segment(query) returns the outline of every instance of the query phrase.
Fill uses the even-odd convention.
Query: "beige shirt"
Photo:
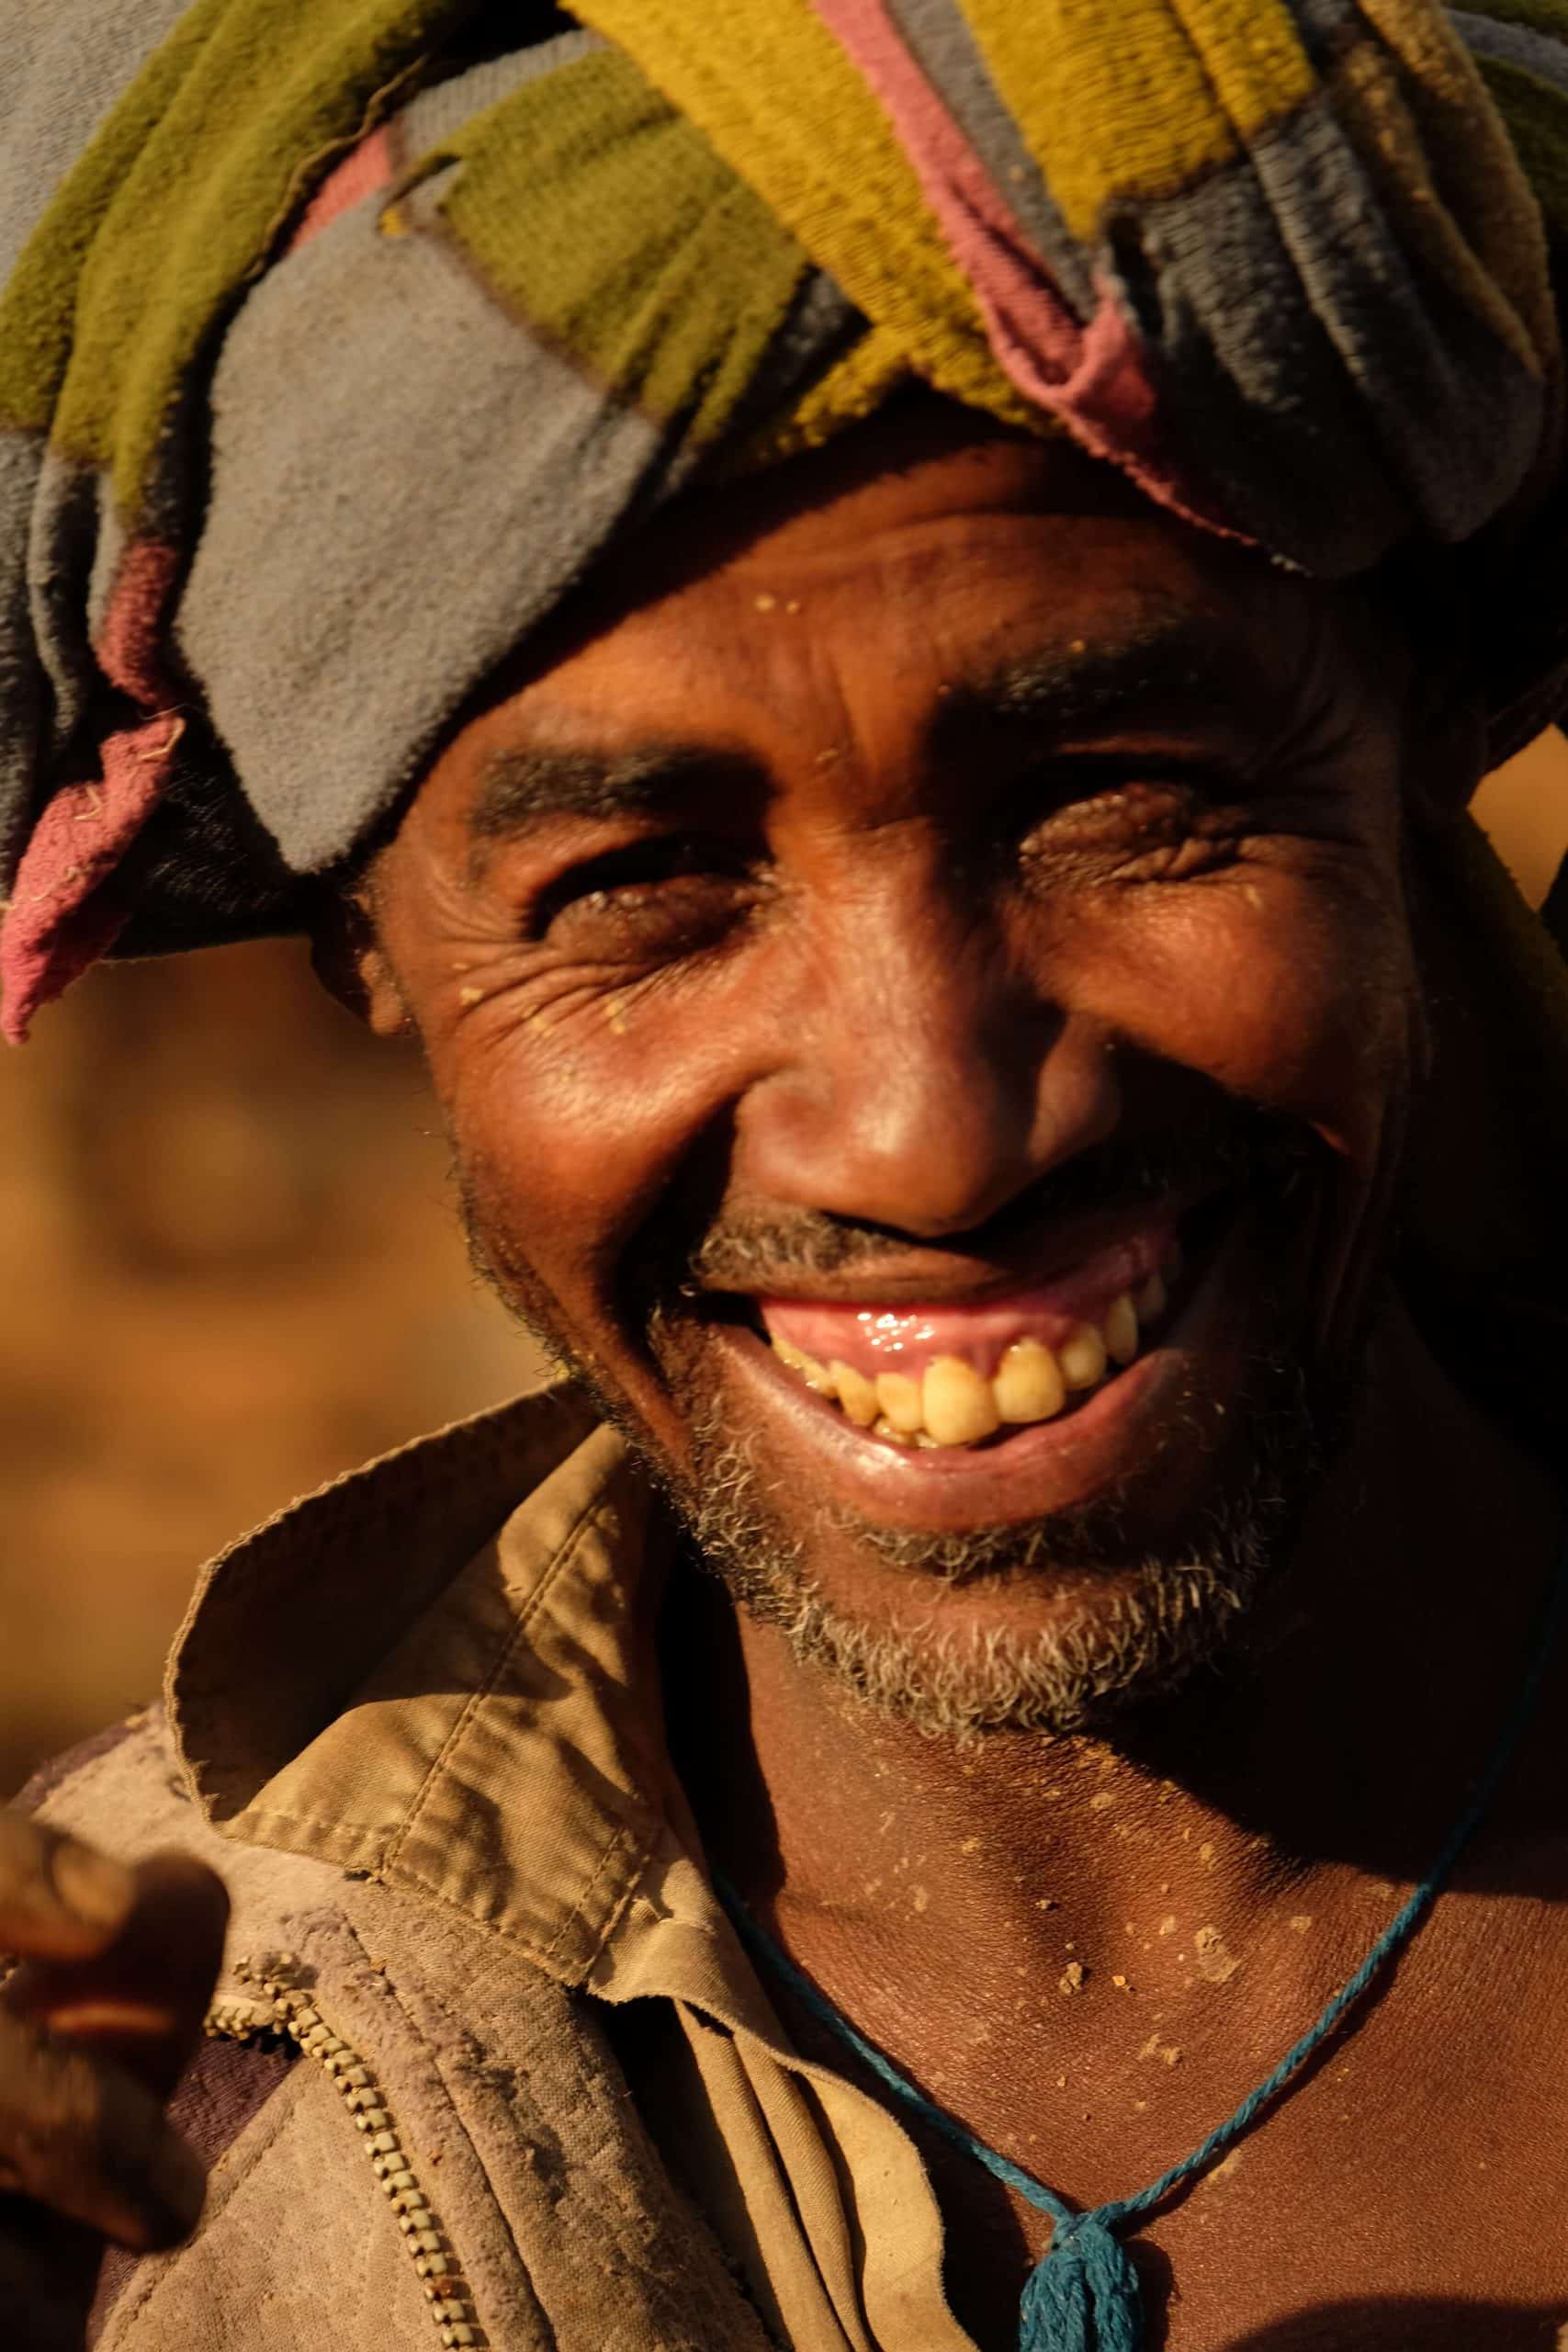
[[[198,1592],[170,1668],[170,1711],[186,1770],[211,1816],[230,1837],[322,1860],[448,1905],[509,1939],[548,1973],[610,2004],[655,2003],[633,2091],[781,2344],[818,2352],[975,2352],[942,2294],[942,2222],[922,2162],[909,2136],[876,2099],[792,2050],[705,1875],[699,1843],[666,1751],[652,1632],[672,1532],[618,1439],[567,1388],[525,1398],[464,1437],[461,1479],[454,1477],[451,1438],[429,1440],[288,1512],[215,1563]]]

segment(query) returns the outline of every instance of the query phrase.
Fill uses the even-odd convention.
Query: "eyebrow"
[[[563,814],[604,820],[631,815],[658,815],[683,792],[720,786],[754,789],[766,784],[761,763],[732,749],[659,740],[619,752],[522,745],[498,747],[483,762],[468,820],[475,863],[481,866],[493,844],[514,836],[542,817]]]
[[[1235,632],[1214,617],[1183,612],[1169,618],[1149,616],[1109,639],[1076,639],[1009,659],[976,679],[954,684],[939,698],[926,728],[927,755],[938,761],[959,751],[977,729],[1064,733],[1112,720],[1200,716],[1256,727],[1270,691],[1258,667],[1242,661]],[[723,789],[765,796],[772,786],[764,763],[732,746],[659,739],[617,752],[540,745],[505,745],[492,750],[483,763],[468,818],[476,874],[481,872],[493,845],[513,837],[543,817],[564,815],[603,820],[664,814],[682,796]]]
[[[1065,734],[1118,720],[1143,726],[1157,718],[1215,721],[1258,732],[1277,703],[1279,688],[1256,660],[1248,661],[1235,630],[1217,616],[1182,612],[1169,617],[1151,616],[1108,639],[1077,639],[1010,659],[978,679],[957,684],[944,695],[929,730],[931,751],[938,757],[955,749],[979,726]]]

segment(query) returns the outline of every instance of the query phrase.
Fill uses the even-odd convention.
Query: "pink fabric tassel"
[[[153,654],[163,614],[178,571],[177,550],[157,541],[133,544],[121,563],[96,651],[108,682],[140,704],[164,706],[104,741],[99,779],[62,788],[48,802],[27,844],[0,935],[0,1035],[14,1045],[25,1042],[37,1010],[61,994],[111,947],[129,913],[98,892],[157,806],[186,720],[174,710]]]
[[[70,786],[55,794],[38,823],[22,862],[0,940],[0,1033],[11,1044],[25,1043],[34,1013],[58,996],[111,947],[129,912],[98,895],[98,886],[113,872],[157,804],[185,720],[170,713],[118,734],[104,744],[101,782]]]

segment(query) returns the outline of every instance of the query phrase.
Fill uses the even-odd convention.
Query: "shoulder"
[[[9,1803],[15,1810],[52,1819],[49,1803],[66,1786],[125,1744],[143,1734],[159,1711],[148,1707],[109,1724],[39,1766]]]
[[[320,1976],[323,2000],[335,1973],[353,1974],[365,1955],[341,1912],[344,1872],[307,1858],[237,1845],[216,1831],[191,1797],[163,1707],[154,1705],[114,1724],[43,1767],[17,1800],[30,1814],[130,1861],[167,1847],[193,1853],[220,1872],[233,1905],[226,1962],[199,2045],[171,2101],[171,2118],[209,2166],[208,2207],[196,2238],[170,2255],[139,2259],[110,2248],[103,2265],[88,2341],[103,2352],[207,2341],[211,2313],[218,2310],[259,2346],[317,2340],[377,2341],[398,2352],[432,2339],[430,2300],[405,2245],[404,2221],[363,2151],[365,2108],[312,2032],[302,1984]],[[387,2045],[407,2044],[396,2007],[381,2003],[374,2072],[358,2047],[341,2044],[366,2084],[388,2075]],[[299,1944],[312,1955],[284,1999],[278,1954]]]
[[[307,1857],[243,1848],[221,1835],[196,1801],[164,1707],[154,1703],[106,1728],[43,1766],[14,1801],[17,1807],[131,1864],[171,1847],[196,1856],[222,1876],[230,1888],[233,1915],[231,1939],[265,1937],[276,1918],[302,1904],[325,1900],[342,1873]]]
[[[14,1808],[105,1848],[119,1859],[134,1861],[171,1842],[201,1849],[216,1841],[190,1834],[203,1826],[178,1769],[163,1707],[154,1703],[110,1724],[42,1765],[11,1802]]]
[[[110,2248],[103,2266],[88,2337],[96,2352],[147,2352],[209,2340],[215,2320],[230,2340],[282,2347],[313,2341],[375,2342],[390,2351],[483,2342],[467,2264],[481,2274],[493,2341],[544,2341],[530,2285],[499,2208],[492,2165],[478,2159],[461,2114],[473,2085],[445,2081],[456,2056],[459,2077],[476,2072],[443,2033],[447,1952],[433,1949],[416,1909],[327,1862],[236,1844],[215,1831],[190,1796],[162,1707],[115,1724],[43,1768],[18,1800],[38,1816],[131,1860],[166,1846],[195,1852],[221,1872],[234,1904],[228,1951],[201,2042],[171,2102],[171,2118],[209,2165],[208,2207],[195,2237],[171,2254],[138,2258]],[[530,2045],[570,2030],[565,2005],[525,1971],[516,2011],[517,2055],[527,2064]]]

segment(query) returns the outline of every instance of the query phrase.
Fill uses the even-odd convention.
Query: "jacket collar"
[[[185,1781],[212,1823],[231,1838],[299,1853],[451,1905],[515,1941],[549,1973],[573,1985],[585,1980],[665,1831],[669,1784],[651,1634],[672,1532],[623,1443],[572,1386],[561,1383],[439,1432],[321,1489],[223,1553],[203,1574],[169,1665],[166,1698]]]

